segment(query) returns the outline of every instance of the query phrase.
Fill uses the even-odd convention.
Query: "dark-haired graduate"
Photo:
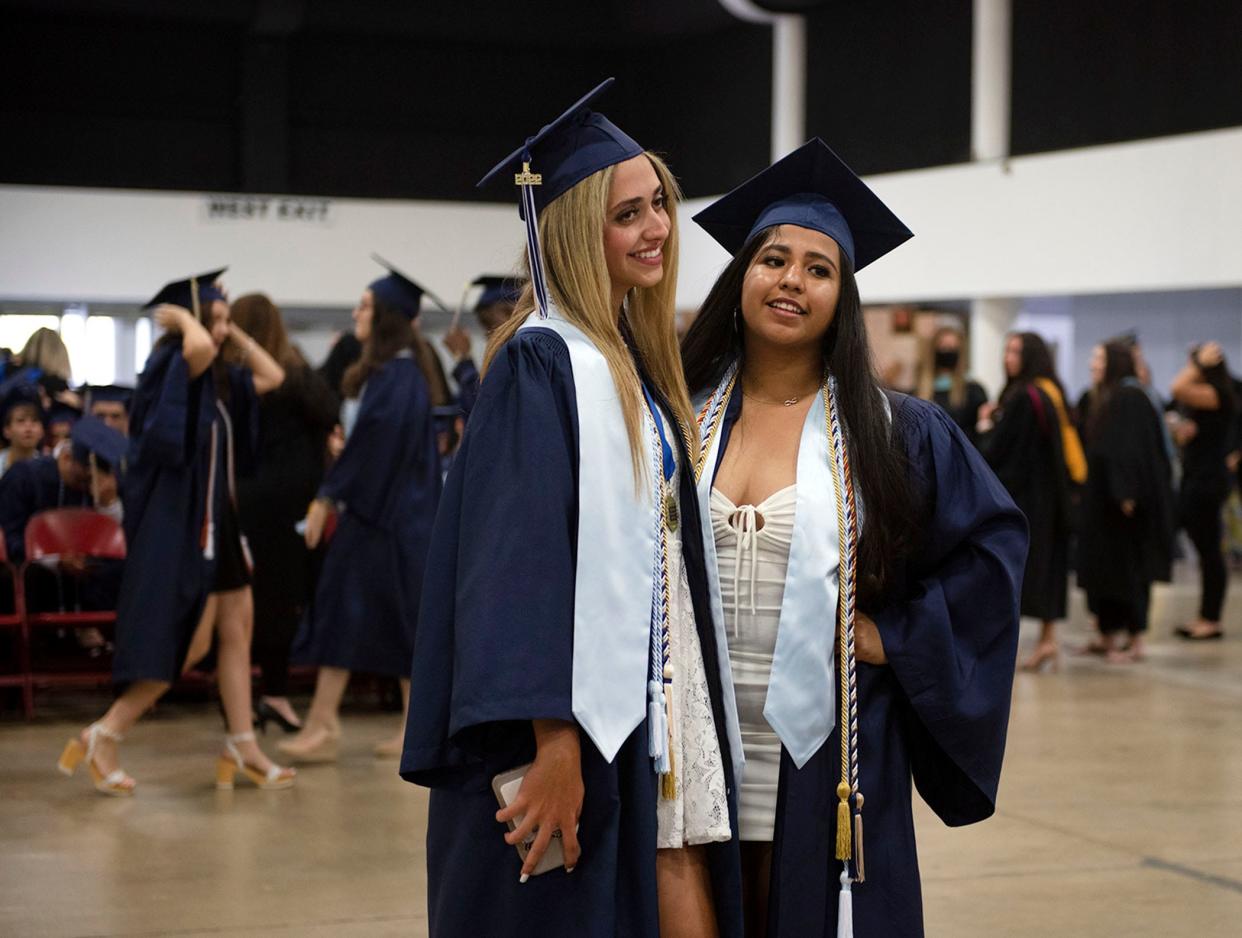
[[[346,441],[343,451],[328,473],[306,516],[305,542],[311,550],[318,546],[330,514],[337,513],[340,521],[328,548],[312,605],[303,621],[293,649],[293,660],[320,666],[314,695],[301,732],[277,746],[283,754],[302,762],[335,760],[340,732],[338,711],[352,671],[399,678],[404,704],[409,702],[409,668],[430,531],[442,489],[428,377],[418,363],[418,339],[414,325],[425,290],[386,262],[387,274],[369,284],[353,313],[354,334],[362,343],[362,357],[344,372],[342,418]],[[396,757],[401,752],[402,733],[375,745],[376,756]]]
[[[107,795],[131,795],[136,783],[118,765],[116,744],[184,671],[208,654],[214,634],[218,640],[217,674],[228,734],[216,767],[217,786],[230,789],[239,771],[262,789],[281,789],[293,786],[295,772],[272,763],[258,747],[251,726],[250,633],[253,619],[249,560],[237,515],[235,475],[253,465],[257,431],[257,396],[279,388],[285,371],[251,338],[230,321],[228,305],[216,282],[222,270],[166,285],[147,305],[164,333],[148,359],[133,398],[127,466],[122,488],[127,556],[119,594],[113,678],[123,689],[105,715],[68,743],[60,760],[61,771],[71,774],[84,760],[97,790]],[[243,365],[226,365],[220,353],[226,342],[236,347]]]
[[[663,163],[589,106],[606,81],[504,160],[484,180],[501,177],[520,186],[530,279],[512,319],[498,328],[489,347],[479,396],[449,475],[433,538],[413,663],[413,695],[401,772],[410,781],[431,787],[427,841],[429,922],[433,938],[532,936],[703,938],[741,935],[738,857],[732,834],[734,774],[727,722],[727,663],[709,609],[698,513],[693,490],[693,417],[677,354],[673,312],[678,250],[675,181]],[[492,787],[495,779],[517,769],[521,776],[502,811]],[[555,843],[546,872],[538,865]],[[524,860],[515,847],[532,842]]]
[[[854,273],[911,237],[911,233],[821,140],[814,139],[702,211],[695,220],[733,255],[682,343],[686,377],[701,401],[698,495],[715,615],[725,622],[745,760],[740,786],[740,816],[747,936],[907,938],[924,934],[910,782],[948,825],[978,822],[993,812],[1008,720],[1026,527],[1011,499],[952,419],[934,404],[880,389],[871,362]]]

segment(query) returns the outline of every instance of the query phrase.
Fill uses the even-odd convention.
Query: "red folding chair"
[[[7,577],[11,584],[13,593],[13,611],[0,612],[0,630],[16,632],[15,661],[16,671],[0,674],[0,687],[20,687],[22,691],[23,710],[27,719],[33,715],[33,693],[30,677],[29,634],[25,616],[22,580],[17,568],[12,564],[8,556],[4,533],[0,529],[0,573]]]
[[[119,523],[110,517],[88,508],[60,508],[37,513],[28,522],[25,533],[26,560],[21,567],[20,578],[24,598],[29,569],[41,561],[68,555],[79,555],[94,559],[124,560],[126,553],[124,535]],[[80,628],[110,626],[116,623],[116,610],[34,612],[26,609],[27,639],[39,628]],[[28,714],[33,715],[33,688],[56,686],[98,686],[111,683],[111,668],[106,671],[61,670],[30,674],[31,697]]]

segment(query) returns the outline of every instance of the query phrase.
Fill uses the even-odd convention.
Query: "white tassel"
[[[668,728],[662,681],[650,680],[648,684],[649,698],[648,712],[649,734],[649,754],[655,761],[655,771],[661,775],[670,772],[670,764],[668,746]]]
[[[853,926],[852,897],[850,878],[847,865],[843,870],[840,877],[841,885],[841,891],[839,895],[838,909],[837,938],[853,938],[854,934]]]

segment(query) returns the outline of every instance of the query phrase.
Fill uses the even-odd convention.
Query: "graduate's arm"
[[[242,364],[252,372],[255,393],[261,396],[277,389],[284,383],[286,376],[284,368],[255,340],[251,337],[235,322],[229,321],[229,338],[241,351]]]
[[[1182,369],[1175,377],[1171,386],[1171,395],[1176,402],[1200,410],[1218,410],[1221,406],[1220,398],[1215,388],[1204,380],[1202,367],[1209,367],[1221,361],[1221,350],[1217,343],[1209,342],[1193,352]]]
[[[182,307],[164,304],[156,308],[153,317],[156,324],[165,331],[176,332],[181,335],[181,351],[188,367],[190,380],[194,379],[206,372],[214,360],[217,353],[215,344],[209,332],[190,311]]]
[[[924,533],[909,563],[911,575],[903,594],[873,613],[887,660],[912,710],[907,739],[915,783],[925,800],[947,824],[958,825],[978,821],[993,813],[1006,735],[1018,632],[1019,601],[1028,540],[1026,521],[1000,483],[953,422],[923,402],[908,400],[895,418],[904,437],[915,488],[926,504]]]
[[[29,473],[21,468],[23,464],[19,463],[0,478],[0,528],[3,532],[9,560],[19,564],[25,557],[24,532],[26,524],[30,516],[27,506],[33,503],[33,485]]]

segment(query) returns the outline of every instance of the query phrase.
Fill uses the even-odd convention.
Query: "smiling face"
[[[841,264],[839,247],[831,238],[819,232],[791,225],[782,225],[773,232],[769,240],[755,255],[744,277],[741,292],[741,309],[747,334],[774,344],[801,345],[821,342],[835,316],[841,287],[840,272]]]
[[[354,335],[361,342],[365,343],[370,336],[374,315],[374,298],[371,289],[365,289],[357,305],[352,314],[354,325]]]
[[[603,234],[604,253],[614,300],[633,289],[655,287],[664,277],[662,248],[670,233],[671,225],[667,207],[667,196],[649,159],[643,154],[615,166],[608,198]]]

